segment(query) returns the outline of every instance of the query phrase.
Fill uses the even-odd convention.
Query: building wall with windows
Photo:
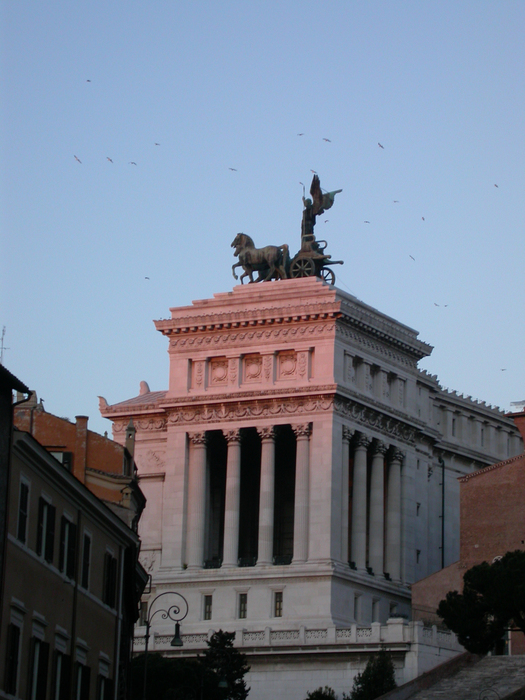
[[[6,551],[6,566],[0,638],[0,695],[35,700],[51,698],[58,700],[107,700],[125,688],[132,627],[135,622],[139,596],[147,579],[138,562],[139,541],[137,535],[66,468],[27,433],[15,429],[12,449]]]

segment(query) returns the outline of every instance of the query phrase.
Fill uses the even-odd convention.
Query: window
[[[90,668],[79,662],[76,663],[76,674],[75,691],[74,700],[89,700],[90,676]]]
[[[40,497],[39,502],[37,541],[36,551],[37,555],[44,557],[45,561],[50,563],[53,561],[54,547],[55,523],[55,507],[42,497]]]
[[[86,591],[89,587],[90,571],[91,541],[91,537],[88,533],[84,533],[83,542],[82,570],[81,575],[81,585]]]
[[[20,647],[21,628],[13,623],[9,623],[7,633],[7,649],[5,673],[4,688],[7,694],[17,695],[18,675]]]
[[[31,641],[30,660],[29,692],[28,696],[29,700],[45,700],[46,696],[48,666],[49,644],[34,636]]]
[[[146,625],[148,610],[148,603],[144,601],[140,601],[139,616],[138,626],[144,626]]]
[[[17,539],[25,545],[27,536],[27,523],[29,499],[29,486],[26,482],[22,481],[20,483],[18,516]]]
[[[68,578],[73,579],[75,575],[76,536],[76,525],[63,515],[61,521],[60,540],[59,563],[59,570],[64,573]]]
[[[101,675],[99,675],[97,681],[97,700],[111,700],[113,693],[113,680]]]
[[[69,690],[71,667],[71,657],[59,650],[55,650],[53,664],[53,675],[51,699],[54,700],[69,700],[70,695]]]
[[[353,610],[354,616],[354,620],[357,622],[359,618],[359,606],[360,596],[358,595],[354,595],[354,612]]]
[[[51,454],[58,461],[69,471],[73,470],[72,469],[72,465],[73,453],[71,452],[65,452],[59,451],[61,452],[52,451]]]
[[[390,617],[396,617],[398,612],[398,605],[395,603],[390,603],[390,607],[389,614],[390,612]]]
[[[109,606],[115,609],[116,597],[117,569],[117,559],[110,553],[106,551],[104,562],[104,574],[103,597],[103,602]]]
[[[247,593],[240,593],[239,596],[239,604],[238,615],[239,619],[246,619],[247,615]]]
[[[373,599],[372,606],[372,622],[379,622],[380,620],[380,600],[378,599]]]
[[[276,591],[274,595],[274,617],[282,617],[283,601],[283,591]]]
[[[416,552],[416,563],[419,563],[420,561],[421,550],[417,549]]]
[[[205,595],[204,598],[204,610],[203,619],[206,620],[211,620],[212,618],[212,595]]]

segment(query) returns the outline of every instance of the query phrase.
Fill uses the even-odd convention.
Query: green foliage
[[[219,630],[207,642],[208,648],[199,659],[207,675],[215,679],[217,686],[216,692],[206,694],[207,700],[246,700],[249,691],[244,680],[244,675],[250,670],[246,663],[246,655],[238,651],[233,645],[236,632],[230,633]]]
[[[514,624],[525,634],[525,552],[517,550],[506,554],[501,559],[489,564],[485,562],[471,568],[463,575],[464,586],[462,595],[456,591],[449,592],[444,600],[438,606],[437,613],[444,621],[448,628],[457,634],[459,642],[471,653],[485,654],[492,650],[501,639],[507,627]]]
[[[390,655],[383,648],[379,653],[369,658],[364,671],[356,676],[350,695],[343,694],[343,700],[374,700],[397,686],[395,679],[395,673],[393,663]]]
[[[146,699],[147,700],[199,700],[199,692],[201,684],[202,668],[196,660],[186,659],[172,659],[164,657],[158,653],[148,653]],[[131,659],[130,696],[131,700],[142,700],[144,683],[144,654]]]
[[[148,653],[146,700],[226,700],[246,700],[249,691],[243,679],[249,668],[246,664],[246,656],[233,647],[234,633],[218,631],[207,643],[209,648],[197,659],[169,659],[157,653]],[[144,681],[144,654],[133,658],[131,665],[130,700],[142,700]]]
[[[328,686],[323,687],[325,688],[321,687],[311,692],[307,692],[307,700],[336,700],[335,690]]]

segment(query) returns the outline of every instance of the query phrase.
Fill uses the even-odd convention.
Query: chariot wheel
[[[332,269],[325,267],[323,267],[320,272],[320,277],[328,283],[328,284],[333,285],[335,284],[335,275]]]
[[[292,262],[290,270],[290,274],[292,278],[306,277],[315,275],[315,265],[314,261],[310,258],[298,258]]]

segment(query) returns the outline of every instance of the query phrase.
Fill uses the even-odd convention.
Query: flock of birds
[[[322,136],[322,140],[327,143],[332,143],[331,139]],[[448,304],[441,305],[435,302],[433,306],[447,308]],[[80,164],[82,164],[82,160],[76,155],[74,155],[75,160]],[[232,172],[238,172],[238,168],[230,167],[227,169]],[[377,144],[380,149],[385,150],[383,143],[378,142]],[[106,158],[109,163],[113,164],[114,162],[111,157],[107,156]],[[128,164],[133,166],[137,166],[137,162],[133,161],[129,161]],[[305,136],[305,132],[301,132],[296,135],[299,137]],[[408,255],[410,259],[415,262],[416,258],[412,255]],[[154,142],[155,147],[161,146],[160,142]],[[363,223],[368,225],[372,223],[366,219]],[[393,200],[393,204],[399,204],[399,200]],[[314,174],[319,174],[313,169],[310,171]],[[421,219],[424,223],[425,217],[423,215]],[[493,187],[498,188],[499,186],[495,183]],[[86,82],[91,83],[91,79],[87,79]],[[145,277],[146,281],[150,279],[149,277]],[[328,223],[328,218],[323,223]],[[303,187],[304,189],[304,184],[300,182]]]

